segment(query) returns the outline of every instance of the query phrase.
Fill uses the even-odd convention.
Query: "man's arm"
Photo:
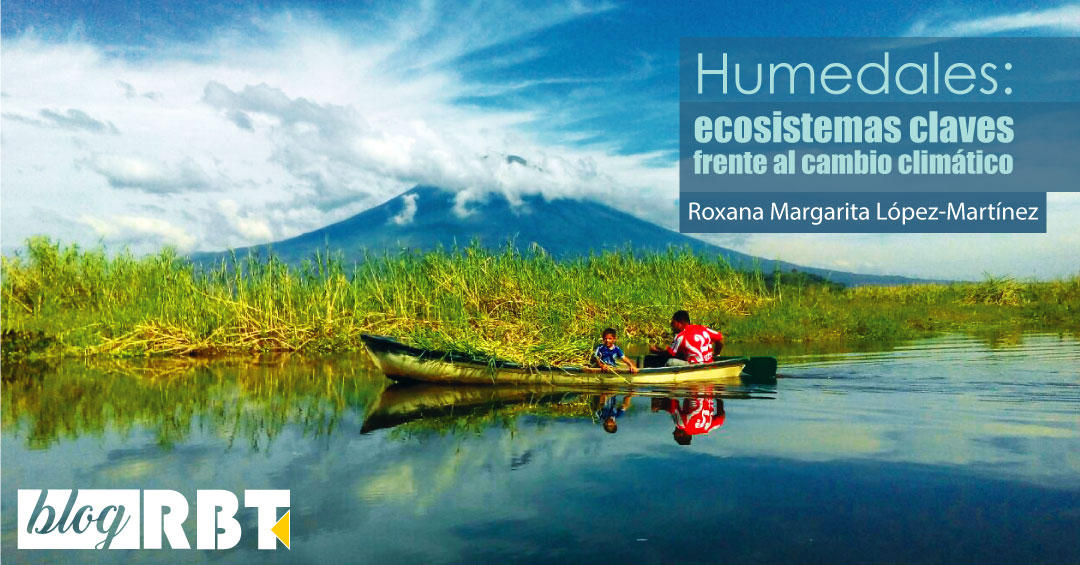
[[[679,357],[679,353],[683,348],[684,337],[681,333],[677,335],[672,345],[668,347],[667,352],[670,356],[675,357]]]

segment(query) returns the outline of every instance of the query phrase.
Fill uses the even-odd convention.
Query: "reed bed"
[[[4,356],[97,356],[194,355],[272,351],[328,352],[359,349],[361,332],[391,335],[423,348],[460,350],[483,358],[498,357],[528,364],[583,362],[604,327],[618,328],[622,342],[668,340],[667,322],[673,310],[688,309],[696,320],[720,328],[734,342],[767,342],[896,340],[934,332],[996,328],[1078,331],[1080,276],[1054,282],[1020,282],[992,277],[981,283],[842,288],[802,275],[738,271],[722,260],[678,249],[661,252],[618,251],[559,261],[539,249],[489,251],[479,247],[377,256],[349,265],[328,253],[318,253],[299,267],[253,257],[232,258],[212,266],[194,264],[169,249],[144,257],[62,245],[37,237],[17,256],[2,258]]]

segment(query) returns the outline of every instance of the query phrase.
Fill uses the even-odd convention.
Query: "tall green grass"
[[[457,350],[532,364],[585,361],[602,328],[617,327],[621,340],[656,341],[667,339],[667,323],[673,310],[688,309],[696,320],[722,329],[732,342],[760,342],[894,340],[935,332],[996,327],[1077,331],[1080,306],[1080,276],[1044,284],[993,279],[973,284],[841,288],[800,277],[738,272],[722,260],[677,250],[651,254],[624,250],[559,262],[539,249],[490,252],[476,246],[453,250],[371,257],[352,265],[320,253],[296,269],[272,259],[234,258],[213,267],[198,267],[169,249],[140,259],[126,252],[110,257],[102,249],[84,250],[38,238],[29,241],[24,254],[2,260],[2,314],[5,355],[196,355],[274,350],[331,351],[358,349],[363,331],[391,335],[421,347]]]

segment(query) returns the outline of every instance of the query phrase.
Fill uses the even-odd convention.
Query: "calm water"
[[[456,390],[391,387],[361,359],[243,361],[103,367],[4,367],[2,455],[3,561],[88,560],[328,560],[430,563],[505,559],[567,562],[1080,563],[1080,345],[1074,337],[1028,336],[995,342],[955,337],[916,342],[886,351],[818,354],[798,351],[781,358],[783,378],[774,386],[687,391],[644,390],[597,395],[571,391]],[[196,489],[291,489],[293,549],[255,552],[254,513],[237,515],[246,524],[240,547],[224,552],[17,552],[14,504],[18,488],[75,488],[177,489],[194,502]],[[618,412],[616,433],[606,433],[601,420]],[[193,517],[186,528],[194,544]]]

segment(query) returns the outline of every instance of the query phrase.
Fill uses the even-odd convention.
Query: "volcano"
[[[536,244],[555,257],[566,258],[607,250],[632,248],[637,251],[664,251],[672,247],[692,249],[696,253],[722,257],[737,268],[789,272],[795,270],[846,285],[904,284],[924,281],[904,277],[860,274],[825,269],[757,257],[715,245],[662,227],[596,201],[568,199],[547,200],[540,196],[526,196],[516,206],[497,194],[482,202],[470,202],[465,215],[455,211],[454,193],[433,187],[418,186],[390,200],[344,220],[304,234],[280,241],[234,250],[239,257],[253,252],[263,256],[269,253],[288,263],[297,265],[318,251],[341,253],[347,262],[362,261],[365,255],[397,252],[403,249],[426,250],[467,246],[474,242],[491,249],[505,248],[508,242],[524,250]],[[225,253],[200,253],[192,257],[198,262],[218,261]]]

